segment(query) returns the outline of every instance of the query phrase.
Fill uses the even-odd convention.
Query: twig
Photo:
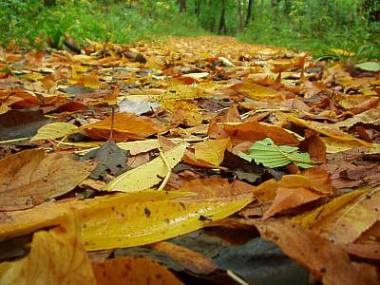
[[[227,275],[230,277],[239,284],[242,285],[249,285],[249,283],[244,280],[235,273],[233,271],[229,270],[227,270]]]
[[[110,134],[108,140],[108,141],[112,141],[113,140],[113,136],[114,122],[115,107],[112,104],[111,109],[112,110],[111,117],[111,127]]]
[[[172,172],[171,168],[164,154],[161,149],[162,148],[159,148],[159,152],[160,156],[168,170],[168,171],[164,179],[158,189],[159,190],[163,190],[167,183],[168,183],[170,176]]]

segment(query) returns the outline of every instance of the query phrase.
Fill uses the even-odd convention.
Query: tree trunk
[[[250,22],[252,18],[252,13],[254,4],[254,0],[249,0],[247,10],[247,14],[245,23],[245,27],[247,27]]]
[[[199,17],[201,8],[201,0],[195,0],[194,11],[195,15]]]
[[[177,2],[179,6],[179,12],[181,13],[186,12],[187,8],[186,0],[178,0]]]
[[[225,17],[225,0],[222,0],[221,14],[220,19],[219,28],[218,30],[219,34],[225,34],[227,33],[227,29]]]

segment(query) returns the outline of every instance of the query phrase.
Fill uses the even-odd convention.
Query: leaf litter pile
[[[1,243],[0,284],[338,284],[379,284],[380,238],[380,74],[376,62],[361,64],[318,62],[305,53],[244,44],[227,37],[200,37],[139,44],[129,46],[90,42],[80,55],[64,51],[23,51],[16,48],[0,50],[0,235]]]

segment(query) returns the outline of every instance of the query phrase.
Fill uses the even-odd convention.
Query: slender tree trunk
[[[221,14],[220,19],[219,28],[218,30],[219,34],[225,34],[227,33],[227,29],[225,17],[225,0],[222,0]]]
[[[237,0],[236,6],[237,4],[237,10],[239,21],[239,31],[242,31],[244,27],[244,22],[243,13],[242,4],[243,4],[241,0]]]
[[[186,12],[187,8],[187,5],[186,0],[178,0],[177,2],[179,6],[179,12],[181,13]]]
[[[199,17],[201,8],[201,0],[195,0],[194,11],[195,15]]]
[[[250,22],[252,18],[252,13],[254,4],[254,0],[249,0],[247,10],[247,14],[245,22],[245,27],[247,27]]]
[[[290,0],[284,0],[284,13],[287,15],[289,15],[291,11],[292,7],[292,1]]]

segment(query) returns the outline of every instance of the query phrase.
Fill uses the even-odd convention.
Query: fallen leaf
[[[185,247],[180,246],[170,242],[161,242],[153,244],[149,246],[154,249],[164,253],[171,257],[174,261],[178,263],[186,269],[196,274],[202,274],[206,275],[211,273],[217,269],[217,266],[213,263],[212,259],[208,258],[197,252],[191,250]]]
[[[92,199],[68,201],[58,204],[48,204],[21,212],[13,212],[7,213],[7,218],[1,222],[0,233],[0,238],[5,239],[29,233],[39,229],[61,224],[68,210],[74,212],[78,219],[81,229],[81,237],[87,250],[99,250],[143,245],[163,240],[183,234],[194,231],[207,225],[211,221],[200,218],[204,216],[210,217],[213,222],[235,213],[252,201],[252,198],[245,196],[229,201],[222,201],[217,199],[205,201],[189,197],[189,193],[156,191],[147,191],[128,194],[122,194],[103,196]]]
[[[262,164],[267,167],[272,168],[281,167],[293,163],[300,167],[305,168],[313,167],[313,163],[310,159],[310,155],[307,153],[302,153],[298,152],[298,148],[284,145],[277,146],[269,137],[265,139],[260,141],[255,142],[249,149],[249,153],[240,153],[239,156],[244,159],[250,162],[253,160],[258,164]]]
[[[127,113],[117,113],[114,115],[113,138],[118,141],[142,139],[151,135],[156,134],[165,130],[165,126],[164,126],[156,120],[149,118],[145,117],[141,117],[133,114]],[[86,134],[96,139],[100,139],[109,138],[111,130],[112,119],[113,118],[109,117],[101,121],[83,126],[82,128]]]
[[[12,110],[0,116],[0,134],[1,140],[8,140],[12,139],[19,138],[31,137],[36,134],[37,130],[42,126],[50,122],[50,120],[44,117],[42,111],[26,111]]]
[[[31,141],[42,140],[53,140],[59,138],[65,137],[75,133],[79,131],[79,128],[74,125],[70,123],[60,122],[55,122],[43,126],[37,130],[37,134],[33,137],[32,136]]]
[[[17,210],[29,208],[42,203],[46,200],[60,196],[69,192],[88,176],[96,165],[90,162],[85,162],[75,161],[72,155],[63,153],[46,154],[41,150],[32,149],[24,151],[18,153],[7,157],[0,161],[0,210],[4,211]]]
[[[135,284],[151,284],[149,283],[160,285],[179,285],[183,283],[176,278],[175,275],[162,265],[145,257],[123,257],[121,258],[109,259],[101,263],[93,263],[93,268],[96,279],[96,284],[101,285]]]
[[[106,191],[135,192],[148,189],[156,185],[161,182],[164,177],[169,173],[174,166],[180,162],[183,156],[187,146],[187,144],[181,144],[164,153],[160,156],[147,163],[126,172],[109,182],[104,189]]]
[[[254,121],[237,124],[225,124],[224,129],[231,138],[232,139],[248,140],[254,143],[254,142],[268,138],[272,139],[275,143],[280,144],[284,144],[292,146],[296,146],[300,143],[295,136],[284,129],[279,127],[266,124]]]
[[[91,178],[96,179],[102,179],[107,181],[107,175],[111,175],[116,176],[122,173],[127,170],[127,158],[129,154],[128,152],[118,147],[116,143],[112,141],[108,141],[99,148],[92,150],[81,157],[80,160],[95,160],[97,163],[97,165],[90,175]]]
[[[257,226],[263,238],[270,240],[277,244],[284,252],[288,256],[310,269],[315,276],[321,279],[323,284],[330,285],[339,285],[344,284],[361,285],[378,284],[378,278],[375,267],[365,264],[356,264],[350,261],[349,257],[342,248],[333,244],[321,237],[308,230],[303,229],[295,225],[289,225],[284,222],[277,222],[256,223]]]
[[[197,160],[201,160],[206,162],[214,166],[219,166],[222,162],[224,158],[224,153],[230,143],[230,138],[225,138],[227,139],[209,140],[195,144],[194,147],[195,153],[195,157]]]
[[[78,235],[78,229],[73,217],[69,215],[59,226],[49,230],[42,230],[35,233],[31,245],[31,250],[28,256],[16,261],[0,263],[0,283],[5,285],[22,284],[52,284],[96,284],[95,277],[90,262]]]

